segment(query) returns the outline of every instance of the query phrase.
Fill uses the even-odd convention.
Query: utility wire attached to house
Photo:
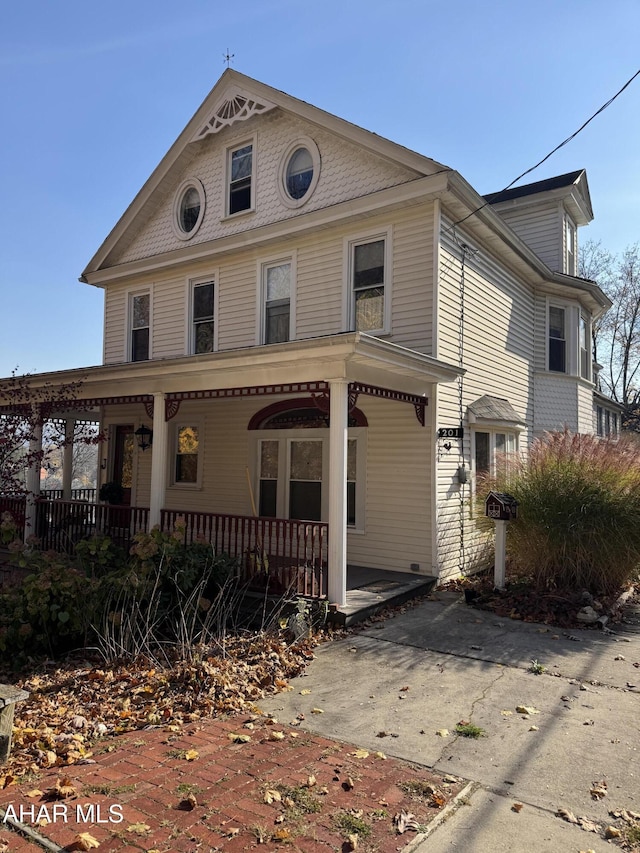
[[[583,123],[577,130],[555,147],[539,161],[534,165],[523,172],[517,177],[512,180],[501,192],[505,192],[524,177],[532,172],[545,162],[560,149],[566,145],[571,141],[589,125],[594,119],[611,105],[630,85],[640,74],[639,68],[626,83],[606,102]],[[459,225],[479,212],[491,203],[486,200],[484,203],[464,217],[453,223],[448,230],[454,230],[457,225]]]

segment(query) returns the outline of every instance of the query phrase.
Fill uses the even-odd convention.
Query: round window
[[[295,150],[289,159],[286,170],[286,188],[290,197],[295,200],[300,200],[306,195],[312,182],[314,173],[313,160],[312,156],[307,148],[301,147]]]
[[[189,187],[183,195],[180,206],[179,223],[182,230],[186,233],[190,233],[195,228],[200,212],[201,205],[199,193],[195,187]]]
[[[174,232],[180,240],[188,240],[194,236],[200,227],[204,216],[205,208],[205,192],[202,183],[194,178],[184,180],[178,188],[174,197],[173,208],[173,218],[172,222]]]

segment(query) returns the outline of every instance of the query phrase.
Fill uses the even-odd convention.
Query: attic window
[[[191,239],[197,232],[203,220],[205,209],[205,194],[203,184],[198,179],[187,179],[179,186],[174,199],[172,224],[177,237],[182,240]]]
[[[318,148],[314,141],[307,137],[303,137],[290,144],[285,151],[280,164],[280,178],[278,184],[280,196],[286,206],[296,208],[305,204],[313,193],[318,182],[321,162]]]

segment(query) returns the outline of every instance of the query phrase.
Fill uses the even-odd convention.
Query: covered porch
[[[429,527],[435,508],[428,502],[430,461],[435,449],[435,422],[427,404],[436,383],[455,380],[459,369],[416,352],[356,332],[330,337],[207,355],[91,368],[83,373],[78,411],[92,410],[113,433],[100,455],[102,484],[118,474],[117,426],[127,427],[129,439],[143,426],[150,439],[146,449],[133,448],[131,459],[137,473],[128,506],[30,496],[24,506],[25,534],[37,531],[45,547],[59,548],[92,531],[107,532],[126,546],[137,532],[157,526],[164,530],[180,529],[186,541],[204,540],[238,558],[245,576],[326,600],[342,609],[348,602],[347,543],[350,537],[362,565],[369,564],[363,542],[393,539],[393,517],[382,522],[390,528],[376,531],[376,514],[367,510],[354,527],[354,489],[349,473],[351,451],[350,432],[364,427],[351,416],[363,399],[390,424],[401,423],[402,433],[388,435],[395,448],[387,460],[382,429],[367,449],[371,463],[367,483],[366,500],[379,506],[382,514],[393,497],[384,495],[385,477],[391,481],[400,505],[412,511],[411,499],[400,496],[404,484],[393,460],[400,459],[422,495],[416,523],[409,519],[403,529],[416,538],[416,572],[428,577],[433,574]],[[312,476],[295,489],[313,510],[306,516],[288,493],[286,504],[267,501],[269,474],[260,469],[259,448],[282,441],[288,454],[296,441],[305,452],[316,443],[322,466],[322,498],[313,499]],[[294,443],[291,426],[253,435],[239,431],[253,428],[256,404],[299,402],[302,395],[325,416],[324,433],[301,429]],[[208,442],[198,462],[188,448],[176,462],[177,424],[196,423]],[[392,548],[376,568],[402,572],[414,567],[405,556],[395,566]],[[68,381],[69,373],[33,377],[36,382]],[[188,482],[177,482],[176,463],[181,471],[198,470]],[[225,487],[232,512],[223,506]],[[221,473],[233,467],[233,478]],[[405,434],[411,439],[403,454]],[[287,490],[294,492],[288,472]]]

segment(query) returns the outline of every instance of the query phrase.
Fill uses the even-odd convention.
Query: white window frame
[[[255,212],[256,196],[256,187],[257,165],[256,156],[257,150],[256,139],[256,135],[243,138],[226,147],[226,161],[224,173],[224,182],[223,195],[224,203],[223,219],[233,219],[251,213]],[[231,189],[231,171],[232,157],[233,153],[247,146],[252,146],[252,162],[250,192],[250,207],[231,213],[230,211]]]
[[[577,304],[551,298],[547,300],[545,338],[545,369],[550,375],[580,376],[579,332],[580,313],[581,309]],[[565,316],[565,371],[557,371],[549,369],[550,311],[551,307],[563,309]],[[584,316],[588,318],[588,313]]]
[[[592,381],[592,366],[591,343],[591,317],[584,309],[580,309],[578,313],[578,375],[582,378],[588,381]],[[582,350],[580,338],[582,321],[584,321],[585,327],[586,363],[586,376],[582,371]]]
[[[344,239],[343,256],[343,327],[346,331],[355,331],[355,296],[353,284],[355,247],[384,240],[384,285],[383,328],[368,331],[362,333],[377,336],[383,336],[391,333],[391,314],[393,279],[393,236],[391,226],[379,230],[366,232],[349,237]]]
[[[577,226],[569,214],[565,213],[564,250],[564,271],[567,275],[576,276],[578,267],[578,257]]]
[[[329,502],[329,438],[328,431],[325,427],[299,430],[284,429],[256,431],[252,437],[250,451],[252,478],[256,505],[259,506],[260,488],[260,442],[274,440],[279,442],[278,459],[278,480],[276,502],[276,518],[288,518],[290,491],[290,473],[291,443],[297,440],[322,440],[322,480],[321,519],[323,523],[328,520]],[[350,427],[348,431],[348,440],[356,440],[356,468],[355,525],[347,525],[348,533],[365,534],[367,435],[367,427]]]
[[[184,490],[200,490],[202,486],[204,462],[204,418],[196,416],[190,418],[184,417],[177,421],[171,423],[169,440],[170,451],[168,463],[169,468],[167,481],[169,489]],[[179,430],[186,427],[195,427],[198,431],[198,444],[197,477],[195,482],[184,482],[176,481],[176,464]]]
[[[266,345],[266,322],[267,308],[266,295],[267,291],[266,282],[268,269],[288,263],[290,264],[289,324],[289,334],[288,341],[296,340],[296,307],[297,253],[289,254],[260,259],[257,264],[257,299],[256,322],[256,345]]]
[[[514,437],[514,448],[511,452],[514,458],[520,453],[520,434],[521,430],[510,424],[500,425],[489,423],[485,424],[479,421],[471,426],[471,464],[473,488],[475,493],[478,475],[476,460],[477,438],[477,433],[485,433],[489,435],[489,469],[488,474],[492,477],[496,475],[496,435],[505,435],[505,443],[508,444],[508,436]]]
[[[185,354],[190,355],[204,355],[207,353],[195,353],[195,333],[193,313],[194,307],[194,291],[197,286],[207,284],[213,284],[213,321],[214,327],[213,348],[212,352],[218,352],[218,340],[219,326],[218,319],[219,297],[219,288],[218,283],[219,279],[218,270],[214,270],[211,274],[194,278],[188,278],[186,281],[186,302],[187,308],[185,320],[186,320],[185,333]]]
[[[285,206],[292,209],[300,208],[308,202],[314,193],[320,176],[321,164],[321,156],[317,145],[314,140],[306,136],[295,139],[286,149],[279,164],[277,188],[280,199]],[[306,193],[298,200],[289,195],[287,188],[287,169],[292,156],[300,148],[306,148],[312,157],[313,176]]]
[[[125,344],[124,361],[133,363],[133,302],[136,297],[147,295],[149,296],[149,324],[148,361],[152,360],[153,356],[153,290],[150,286],[145,288],[127,290],[127,321],[126,328],[127,330]]]
[[[187,241],[193,238],[198,232],[202,224],[206,208],[206,195],[204,187],[201,181],[196,178],[188,178],[182,182],[175,193],[172,211],[172,226],[175,236],[182,241]],[[188,232],[183,230],[180,221],[182,202],[185,195],[191,189],[195,189],[198,194],[200,203],[199,213],[193,228]]]

